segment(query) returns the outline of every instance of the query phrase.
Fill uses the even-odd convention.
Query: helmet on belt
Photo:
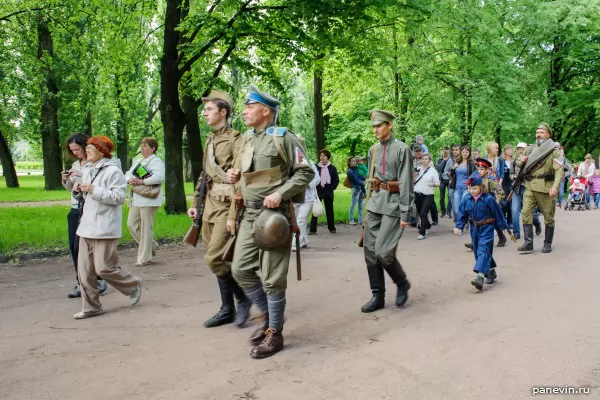
[[[290,224],[284,215],[271,209],[265,208],[264,207],[254,222],[254,242],[261,250],[268,250],[287,246],[291,233],[291,229]]]

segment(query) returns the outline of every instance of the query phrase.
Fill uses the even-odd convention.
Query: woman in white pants
[[[150,264],[155,251],[155,245],[153,239],[153,225],[156,212],[163,202],[162,186],[157,197],[153,198],[145,197],[132,191],[131,193],[132,199],[128,216],[127,226],[132,236],[139,245],[136,266],[144,266]],[[126,174],[127,181],[132,187],[137,185],[162,185],[165,178],[165,166],[162,160],[155,154],[158,149],[158,141],[154,138],[144,138],[141,143],[141,153],[144,159],[133,163],[132,167]],[[147,175],[139,176],[140,166],[142,166],[142,171],[147,172]]]
[[[308,243],[307,227],[308,221],[308,217],[312,211],[314,196],[316,193],[316,186],[320,181],[320,177],[315,165],[307,159],[315,174],[315,177],[309,184],[306,189],[304,203],[294,204],[294,207],[296,216],[297,224],[300,230],[300,246],[303,248],[307,247]],[[294,239],[292,242],[292,251],[297,251]]]

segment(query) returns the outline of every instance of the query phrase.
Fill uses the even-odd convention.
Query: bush
[[[40,161],[17,161],[15,164],[15,168],[18,170],[43,170],[43,163]]]

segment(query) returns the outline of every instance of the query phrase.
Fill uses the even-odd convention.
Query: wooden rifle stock
[[[196,247],[199,239],[201,235],[202,221],[207,185],[206,179],[207,181],[206,169],[204,168],[202,173],[202,177],[199,189],[198,190],[199,194],[197,206],[197,213],[192,225],[185,236],[183,242],[192,246]]]

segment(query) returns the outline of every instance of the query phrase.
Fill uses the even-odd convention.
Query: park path
[[[0,266],[0,399],[66,399],[70,398],[147,400],[152,399],[268,400],[323,399],[454,399],[519,400],[531,398],[534,386],[591,387],[591,395],[544,395],[544,399],[600,399],[600,293],[598,289],[600,249],[593,238],[600,221],[600,211],[568,212],[558,209],[554,253],[541,255],[542,237],[536,237],[534,255],[518,255],[515,243],[496,250],[499,280],[478,294],[470,284],[473,256],[462,245],[468,238],[452,236],[450,222],[443,218],[427,240],[417,241],[415,229],[407,229],[397,251],[412,283],[409,301],[403,310],[392,306],[393,288],[389,287],[386,308],[372,314],[361,314],[360,307],[370,296],[361,250],[356,245],[358,227],[339,226],[337,236],[322,229],[303,254],[303,281],[295,282],[295,261],[291,262],[285,331],[286,349],[272,358],[259,361],[250,359],[247,338],[254,327],[239,329],[229,326],[205,330],[201,323],[219,309],[216,280],[206,268],[202,250],[178,246],[159,248],[155,265],[134,269],[135,251],[123,251],[120,263],[146,279],[144,293],[139,307],[127,308],[128,299],[111,288],[102,298],[106,315],[78,322],[71,318],[81,307],[80,301],[65,298],[74,283],[72,267],[66,259],[19,266]]]
[[[0,202],[0,208],[28,207],[38,207],[61,206],[67,206],[71,204],[70,200],[55,200],[53,201],[47,201],[25,202]]]

